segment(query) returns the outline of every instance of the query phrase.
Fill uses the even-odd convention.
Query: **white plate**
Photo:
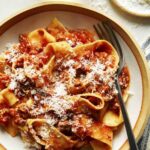
[[[20,33],[24,33],[29,32],[37,28],[42,27],[46,27],[54,17],[56,17],[61,21],[62,21],[64,25],[70,28],[86,28],[94,32],[93,27],[91,27],[99,21],[95,19],[87,16],[75,13],[60,11],[52,11],[50,12],[46,12],[31,16],[16,24],[8,30],[0,37],[0,50],[1,50],[5,49],[5,45],[10,42],[16,42]],[[142,78],[140,70],[138,63],[135,58],[131,51],[124,41],[119,37],[119,39],[123,48],[126,61],[127,64],[130,72],[131,77],[131,81],[130,90],[133,95],[130,96],[127,105],[127,109],[131,123],[132,127],[134,127],[140,113],[142,102],[142,94],[143,89],[142,84]],[[25,146],[19,137],[15,137],[15,138],[12,137],[4,131],[0,129],[0,143],[5,146],[8,150],[25,150]],[[113,142],[113,150],[118,150],[125,142],[127,138],[126,134],[125,129],[123,126],[115,136]]]
[[[144,17],[150,17],[150,3],[148,4],[138,2],[138,0],[112,0],[115,4],[123,10],[133,15]]]

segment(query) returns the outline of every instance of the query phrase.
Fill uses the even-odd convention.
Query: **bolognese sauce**
[[[19,43],[11,45],[5,52],[5,60],[6,60],[4,72],[0,74],[0,87],[1,91],[7,89],[13,96],[15,102],[11,106],[9,102],[2,92],[2,97],[0,97],[0,124],[6,125],[11,121],[18,128],[24,137],[38,145],[38,149],[43,148],[42,144],[44,145],[47,138],[51,138],[53,141],[52,145],[46,145],[43,149],[51,149],[58,150],[61,148],[64,150],[78,148],[85,144],[94,140],[97,136],[95,130],[109,141],[112,141],[112,128],[102,123],[100,117],[101,113],[105,114],[106,110],[110,110],[119,115],[120,106],[117,100],[117,96],[118,92],[115,85],[116,73],[117,68],[116,63],[116,58],[111,54],[112,46],[105,41],[100,42],[100,46],[94,45],[91,49],[86,47],[81,55],[77,53],[75,48],[83,45],[90,44],[95,42],[94,35],[87,30],[83,29],[71,30],[73,29],[68,29],[61,31],[56,28],[50,28],[47,30],[39,30],[38,35],[43,37],[44,31],[52,35],[57,40],[52,43],[58,43],[64,41],[70,46],[71,51],[64,55],[57,55],[55,51],[50,49],[50,52],[44,53],[45,49],[50,43],[44,39],[37,44],[30,41],[27,34],[20,35],[19,39]],[[125,66],[122,70],[119,76],[119,82],[123,95],[129,87],[130,79],[128,68]],[[64,146],[63,142],[69,140],[70,144]],[[45,68],[50,70],[46,73]],[[50,127],[53,132],[50,132],[49,125]],[[108,143],[102,143],[106,146]],[[25,131],[20,129],[28,129]],[[63,139],[62,143],[59,139]],[[61,49],[58,50],[61,54]],[[33,137],[30,139],[30,134]],[[46,122],[41,122],[46,120]],[[60,144],[55,144],[55,142]]]

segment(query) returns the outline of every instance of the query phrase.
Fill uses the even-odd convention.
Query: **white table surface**
[[[105,12],[108,15],[113,17],[114,18],[130,32],[140,45],[142,44],[145,39],[149,36],[150,36],[150,18],[140,18],[132,16],[121,11],[116,8],[111,2],[111,0],[64,0],[67,1],[81,3],[85,5],[88,5],[92,7],[98,11],[100,10]],[[0,22],[2,21],[13,14],[29,6],[31,6],[34,4],[40,3],[46,1],[52,1],[50,0],[0,0]],[[56,1],[58,0],[54,0]],[[103,7],[104,6],[106,7]]]

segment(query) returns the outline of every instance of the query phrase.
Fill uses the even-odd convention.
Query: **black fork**
[[[122,113],[124,120],[124,122],[127,134],[130,147],[131,150],[138,150],[138,147],[133,133],[132,129],[127,112],[125,106],[123,99],[123,98],[119,82],[118,78],[123,68],[125,63],[124,58],[123,52],[119,42],[116,35],[115,34],[111,26],[106,22],[102,22],[92,26],[94,27],[94,28],[96,32],[100,39],[104,39],[110,42],[115,48],[116,49],[119,56],[119,66],[117,70],[116,75],[115,84],[118,91],[118,98]]]

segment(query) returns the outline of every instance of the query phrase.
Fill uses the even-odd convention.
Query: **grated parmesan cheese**
[[[76,75],[76,70],[71,66],[68,71],[69,73],[70,78],[74,78]]]
[[[72,66],[75,62],[75,61],[71,59],[63,63],[63,66],[66,67]]]
[[[16,81],[12,79],[9,85],[9,89],[12,90],[13,90],[17,88],[17,82]]]
[[[58,121],[57,119],[49,115],[45,115],[44,118],[45,118],[47,123],[51,126],[55,125]]]
[[[9,62],[13,62],[12,63],[17,61],[17,60],[20,55],[21,54],[17,51],[19,44],[13,43],[8,43],[6,46],[6,48],[9,52],[9,54],[5,54],[4,57],[5,55],[5,60],[6,58]]]
[[[113,94],[118,94],[118,91],[114,85],[113,90]]]
[[[9,89],[14,90],[18,87],[18,82],[23,81],[26,79],[24,72],[25,71],[21,68],[20,68],[16,69],[16,70],[15,74],[14,74],[11,73],[10,77],[11,75],[11,80],[9,85]],[[5,72],[7,72],[6,69]]]
[[[20,69],[16,69],[16,74],[14,76],[15,79],[19,81],[23,81],[25,78],[25,73],[23,68],[18,68]]]
[[[41,104],[47,104],[54,112],[55,110],[55,112],[58,116],[63,117],[65,115],[66,111],[66,110],[71,109],[72,105],[73,107],[73,102],[71,101],[66,100],[62,98],[56,97],[48,97],[41,101]]]
[[[92,63],[88,60],[84,58],[80,58],[82,59],[80,60],[83,65],[86,66],[91,64]]]
[[[90,118],[89,118],[86,123],[86,127],[91,127],[93,122],[94,121]]]
[[[67,43],[71,45],[69,46],[73,46],[74,44],[72,41],[72,40],[67,39]]]
[[[101,81],[105,84],[109,86],[112,90],[113,94],[117,94],[118,90],[117,92],[115,85],[114,87],[114,79],[116,75],[115,76],[116,69],[114,68],[112,68],[108,65],[111,64],[112,60],[110,59],[109,59],[104,63],[106,64],[101,63],[100,60],[97,59],[95,63],[85,59],[81,59],[82,64],[83,62],[84,67],[89,66],[90,68],[90,72],[87,72],[87,74],[84,79],[86,83],[92,83],[94,85],[98,85],[99,83],[99,81]],[[92,92],[96,91],[95,90],[94,86]],[[105,93],[105,91],[102,91],[102,93]]]
[[[50,131],[48,126],[47,125],[43,125],[39,127],[38,130],[38,134],[44,139],[48,139],[50,136]]]
[[[34,95],[36,94],[36,90],[34,88],[32,91],[31,89],[31,94]]]
[[[55,84],[55,88],[54,91],[56,96],[62,96],[67,95],[66,88],[65,84],[64,84],[60,82],[56,82]]]
[[[33,78],[36,74],[37,76],[38,70],[35,69],[33,65],[28,66],[30,65],[26,66],[24,69],[25,73],[26,74],[32,78],[32,76]]]
[[[40,99],[35,95],[34,96],[34,100],[36,100],[36,101]]]
[[[93,82],[93,84],[97,84],[97,81],[95,79],[95,75],[100,75],[98,76],[103,77],[105,66],[104,64],[103,64],[97,59],[95,64],[90,64],[91,68],[90,67],[91,71],[87,74],[86,79],[88,81]]]
[[[99,73],[99,74],[103,73],[104,68],[105,70],[105,65],[103,64],[97,59],[96,61],[96,65],[95,63],[92,68],[91,68],[94,73]]]
[[[42,114],[46,112],[47,111],[42,108],[44,107],[41,107],[37,108],[33,107],[31,113],[32,115],[36,116]]]

